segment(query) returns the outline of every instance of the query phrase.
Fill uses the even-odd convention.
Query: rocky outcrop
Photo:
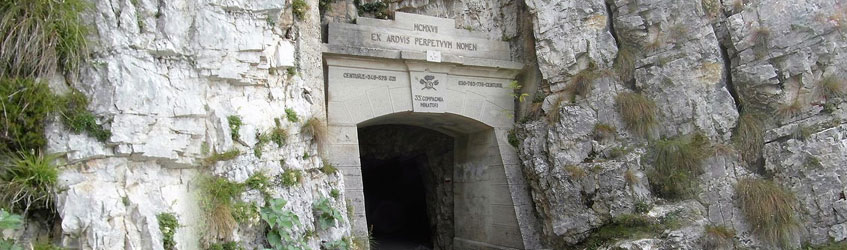
[[[527,5],[533,18],[538,66],[545,82],[536,103],[526,109],[527,118],[518,126],[519,150],[548,243],[555,248],[568,247],[586,240],[622,214],[637,213],[635,207],[645,203],[679,208],[691,224],[665,232],[648,239],[634,239],[607,243],[625,249],[671,248],[676,249],[703,249],[709,244],[704,226],[720,226],[735,230],[732,246],[756,247],[769,246],[757,238],[741,213],[735,192],[735,183],[741,178],[769,178],[793,191],[800,201],[797,213],[801,215],[803,234],[793,244],[804,242],[819,244],[843,238],[843,221],[837,211],[843,198],[839,179],[844,163],[840,156],[844,121],[838,97],[822,97],[816,84],[827,75],[841,76],[835,65],[841,64],[839,52],[844,39],[839,30],[842,9],[833,1],[613,1],[529,1]],[[700,132],[711,140],[709,155],[701,164],[705,173],[698,178],[696,199],[683,201],[665,200],[652,191],[646,173],[655,167],[649,152],[657,139],[689,135]],[[741,112],[766,113],[764,168],[748,164],[734,147],[733,134]],[[634,91],[655,102],[659,122],[645,138],[628,130],[617,109],[615,96]],[[786,115],[786,110],[798,97],[802,106]],[[589,79],[588,90],[576,89],[583,79]],[[802,168],[806,162],[816,163],[819,168]],[[613,129],[598,135],[597,128]],[[795,139],[799,133],[805,140]]]

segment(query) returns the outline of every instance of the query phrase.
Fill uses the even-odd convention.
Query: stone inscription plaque
[[[442,113],[447,111],[446,97],[448,80],[446,74],[433,73],[429,72],[411,72],[410,74],[413,111],[416,112],[421,112]]]

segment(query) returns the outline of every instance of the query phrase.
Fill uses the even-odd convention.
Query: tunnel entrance
[[[451,179],[453,170],[453,138],[436,131],[408,125],[378,125],[359,129],[359,135],[362,172],[367,223],[371,235],[376,243],[372,248],[389,250],[414,249],[452,249],[453,227],[453,196]]]

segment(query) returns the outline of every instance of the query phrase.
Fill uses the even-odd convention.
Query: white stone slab
[[[446,104],[448,78],[446,74],[442,74],[429,72],[410,72],[411,88],[411,96],[413,104],[413,108],[414,112],[443,113],[447,111],[447,102]]]

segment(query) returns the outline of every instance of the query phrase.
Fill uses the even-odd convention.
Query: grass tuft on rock
[[[101,125],[97,124],[95,115],[86,109],[88,105],[88,99],[80,92],[75,90],[58,99],[62,108],[60,108],[63,123],[74,133],[86,133],[99,141],[104,142],[110,138],[112,134],[109,130],[103,128]]]
[[[45,83],[30,79],[10,78],[0,78],[0,151],[17,151],[43,148],[46,144],[46,139],[44,135],[44,125],[50,113],[60,106],[55,97]]]
[[[798,235],[798,228],[799,224],[796,215],[797,202],[793,193],[770,180],[746,178],[739,180],[736,186],[736,195],[741,206],[741,210],[747,220],[748,224],[752,226],[752,231],[759,239],[768,244],[780,247],[791,247],[793,241]]]
[[[594,139],[598,141],[614,138],[615,137],[617,133],[617,129],[613,126],[608,124],[602,123],[598,123],[594,125],[593,135]]]
[[[281,176],[281,182],[283,186],[288,187],[292,187],[301,183],[303,179],[302,172],[303,171],[297,170],[286,170]]]
[[[656,117],[658,112],[654,102],[641,94],[633,93],[621,93],[616,98],[616,107],[628,130],[638,135],[647,137],[657,124],[658,120]]]
[[[594,81],[602,75],[600,72],[597,72],[595,67],[589,67],[572,76],[568,85],[565,89],[569,94],[570,92],[573,102],[577,96],[578,97],[586,98],[590,94],[594,84]]]
[[[0,43],[0,72],[0,76],[27,77],[34,77],[45,76],[55,72],[56,65],[68,72],[74,71],[87,55],[87,28],[83,23],[80,15],[88,6],[88,2],[84,0],[27,0],[25,1],[0,1],[0,37],[4,37]]]
[[[322,162],[322,166],[320,170],[320,171],[328,175],[332,175],[338,172],[338,169],[331,163],[325,160]]]
[[[736,235],[736,231],[724,225],[706,225],[704,229],[705,233],[703,236],[703,247],[706,249],[724,249],[731,248],[734,239]]]
[[[703,160],[709,156],[709,143],[706,137],[699,133],[691,136],[683,136],[671,139],[658,140],[651,143],[649,154],[653,167],[648,173],[648,178],[653,191],[657,196],[668,199],[682,199],[690,197],[696,191],[697,177],[704,172],[701,165]]]
[[[237,225],[233,215],[235,199],[245,190],[245,185],[240,183],[232,182],[222,177],[210,177],[201,181],[200,185],[201,195],[201,208],[206,212],[209,237],[216,239],[227,238]]]
[[[742,157],[749,166],[755,166],[761,157],[762,150],[764,146],[764,126],[760,115],[752,113],[744,113],[739,117],[737,126],[735,128],[732,140],[737,149],[740,151]]]
[[[0,173],[0,191],[2,191],[2,206],[7,207],[26,215],[31,211],[52,211],[55,207],[54,198],[56,195],[56,188],[58,181],[59,170],[52,164],[56,157],[52,155],[47,155],[34,151],[20,151],[9,156],[4,164],[2,173]]]
[[[561,110],[564,104],[565,99],[562,94],[559,94],[554,97],[550,110],[547,112],[546,116],[549,124],[554,124],[558,122],[560,117]]]
[[[827,99],[847,96],[847,81],[836,76],[831,74],[824,77],[816,84],[817,91],[819,95]]]
[[[623,214],[612,219],[611,223],[602,226],[592,231],[591,235],[579,244],[573,249],[597,249],[608,245],[617,240],[635,238],[649,237],[660,234],[666,227],[654,219],[644,215],[630,214]]]
[[[322,149],[326,142],[327,138],[327,128],[321,120],[316,117],[312,117],[303,124],[301,128],[301,133],[312,135],[315,142],[318,145],[319,153],[322,153]]]
[[[236,141],[240,139],[240,128],[243,124],[240,116],[235,115],[231,115],[227,117],[227,118],[229,125],[232,140]]]
[[[636,58],[637,53],[636,49],[632,46],[624,43],[622,43],[619,49],[613,65],[615,71],[618,75],[620,80],[625,83],[631,81],[634,77]]]
[[[307,4],[305,0],[293,0],[291,3],[292,13],[298,18],[296,19],[303,20],[305,17],[307,12],[310,8],[308,4]]]
[[[204,161],[207,165],[210,165],[216,163],[220,161],[226,161],[234,159],[239,155],[242,153],[237,149],[231,149],[231,150],[221,153],[216,153],[206,158]]]

